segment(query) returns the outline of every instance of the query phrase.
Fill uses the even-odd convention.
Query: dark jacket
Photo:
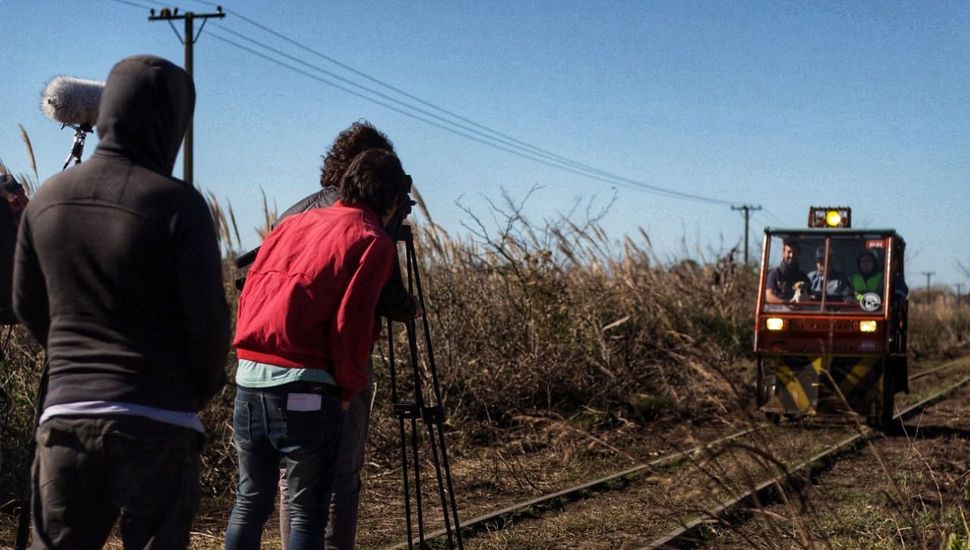
[[[12,283],[13,261],[17,230],[13,212],[8,208],[6,187],[8,180],[12,179],[8,174],[0,174],[0,223],[0,324],[14,324],[18,321],[13,315],[11,299],[12,295]]]
[[[111,70],[102,96],[97,124],[100,141],[90,160],[46,180],[24,212],[19,233],[14,274],[14,310],[48,354],[50,379],[45,406],[93,400],[126,402],[179,411],[199,411],[225,382],[225,363],[229,340],[229,314],[222,283],[221,260],[212,219],[202,195],[190,185],[170,176],[177,153],[194,108],[194,87],[186,72],[169,62],[149,55],[124,59]]]

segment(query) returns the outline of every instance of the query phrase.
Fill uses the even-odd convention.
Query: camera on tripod
[[[396,241],[408,240],[411,238],[410,227],[404,225],[404,222],[411,212],[416,202],[410,195],[413,185],[413,178],[409,175],[405,173],[405,191],[399,200],[398,204],[398,208],[395,214],[388,222],[385,227],[389,235]]]

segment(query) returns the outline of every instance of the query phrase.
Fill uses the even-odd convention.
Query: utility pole
[[[961,283],[956,283],[955,285],[957,292],[957,303],[958,305],[961,301],[962,297],[962,290],[963,284]]]
[[[749,260],[748,245],[749,225],[750,211],[758,211],[763,208],[759,205],[749,205],[733,206],[732,204],[731,209],[737,211],[744,211],[744,264],[748,265]]]
[[[150,10],[149,21],[167,21],[185,48],[185,58],[184,69],[194,81],[193,60],[193,47],[209,18],[224,18],[225,14],[221,6],[217,6],[216,13],[197,14],[191,11],[180,13],[178,8],[162,8],[157,16],[154,9]],[[183,178],[188,184],[193,184],[193,121],[190,120],[184,140],[183,149]],[[172,20],[184,19],[184,37],[179,35]],[[194,19],[204,20],[197,35],[194,30]]]
[[[921,274],[925,275],[927,280],[926,285],[926,289],[927,299],[929,299],[930,295],[930,286],[931,276],[935,274],[935,272],[921,272]]]

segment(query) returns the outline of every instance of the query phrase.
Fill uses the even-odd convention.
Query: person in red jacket
[[[351,550],[355,549],[359,505],[362,488],[361,472],[363,468],[373,393],[373,367],[371,363],[369,387],[354,398],[345,414],[327,521],[325,550]],[[372,148],[379,148],[394,152],[393,145],[387,136],[365,120],[358,120],[338,134],[326,153],[320,175],[320,189],[301,200],[282,213],[277,223],[291,216],[315,208],[326,208],[336,201],[340,181],[348,166],[359,153]],[[398,322],[406,322],[422,314],[417,298],[407,291],[402,278],[399,261],[395,260],[392,275],[382,290],[378,301],[376,315]],[[292,374],[295,369],[275,368],[255,368],[251,361],[239,361],[236,378],[237,384],[250,387],[262,385],[268,379],[275,381],[286,373]],[[279,519],[282,550],[287,550],[290,529],[289,492],[286,483],[286,468],[282,466],[279,489]],[[402,211],[395,217],[401,219]]]
[[[290,499],[291,528],[288,549],[322,548],[343,413],[355,395],[368,385],[367,360],[380,331],[374,315],[381,289],[389,279],[395,258],[395,243],[383,228],[406,199],[409,181],[396,155],[383,149],[369,149],[353,159],[341,182],[338,201],[328,208],[313,209],[284,219],[266,238],[247,277],[239,303],[235,344],[238,357],[266,369],[266,379],[256,387],[238,386],[234,414],[235,443],[240,467],[235,503],[226,532],[226,549],[259,549],[263,527],[274,507],[280,460],[286,465]],[[293,369],[274,380],[280,368]]]

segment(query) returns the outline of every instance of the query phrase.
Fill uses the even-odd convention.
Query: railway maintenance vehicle
[[[851,227],[851,208],[843,207],[810,207],[808,228],[765,228],[754,336],[757,371],[756,403],[771,421],[821,415],[859,414],[870,426],[887,427],[893,416],[896,393],[908,392],[907,335],[908,291],[904,277],[905,240],[893,229],[858,229]]]

